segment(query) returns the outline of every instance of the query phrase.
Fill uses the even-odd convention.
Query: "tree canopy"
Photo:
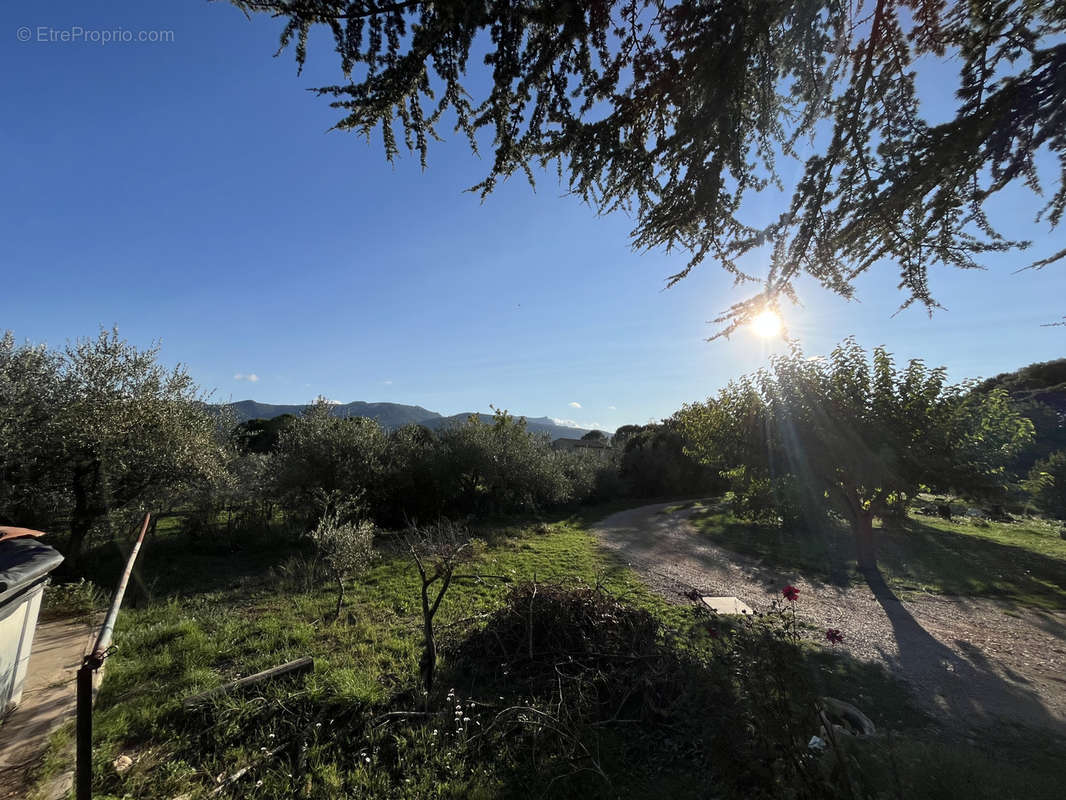
[[[777,511],[792,509],[800,517],[830,505],[850,522],[857,537],[860,567],[875,566],[871,521],[883,517],[923,487],[985,497],[1002,488],[1009,477],[1004,467],[1033,436],[1032,424],[1012,407],[1003,390],[975,394],[966,386],[947,386],[944,368],[930,369],[916,359],[900,370],[885,349],[876,347],[871,358],[850,338],[825,358],[807,358],[797,349],[772,359],[769,368],[730,384],[707,403],[688,405],[676,416],[694,454],[729,476],[738,495],[750,504],[755,501]]]
[[[246,12],[266,12],[284,19],[280,51],[291,45],[302,69],[312,28],[323,25],[332,33],[344,81],[317,89],[341,114],[336,127],[370,136],[380,131],[389,160],[405,147],[423,160],[447,117],[477,151],[491,133],[493,154],[490,171],[474,189],[488,194],[501,179],[553,164],[570,190],[600,211],[632,210],[634,246],[684,250],[689,262],[668,281],[675,284],[703,261],[716,262],[741,281],[763,281],[762,290],[720,314],[723,335],[783,296],[795,298],[794,282],[805,272],[844,297],[853,295],[855,277],[879,264],[896,266],[906,305],[938,306],[926,279],[931,265],[977,268],[984,253],[1028,246],[1000,235],[986,214],[985,201],[1012,184],[1042,192],[1035,156],[1042,149],[1056,157],[1060,167],[1038,218],[1056,227],[1066,207],[1066,5],[1048,0],[1002,0],[980,4],[939,0],[720,0],[487,1],[230,0]],[[935,120],[921,101],[917,72],[935,71],[938,86],[950,81],[957,101],[946,122]],[[763,251],[770,266],[767,275],[749,274],[741,261],[753,251]],[[764,191],[775,188],[792,195],[767,218]],[[1037,256],[1036,267],[1066,257],[1065,249]]]
[[[89,533],[99,524],[109,524],[114,515],[169,508],[189,493],[224,479],[228,454],[218,420],[207,411],[200,391],[183,366],[167,369],[157,362],[158,346],[140,350],[119,337],[117,330],[102,330],[97,337],[80,339],[57,351],[27,344],[17,346],[10,331],[0,338],[0,518],[47,528],[69,522],[70,534],[68,558],[75,562]]]

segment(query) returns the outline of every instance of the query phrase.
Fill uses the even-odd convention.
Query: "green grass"
[[[968,800],[1003,800],[1007,798],[1056,798],[1062,796],[1062,759],[1066,750],[1062,739],[1030,730],[1008,728],[985,733],[979,740],[961,742],[930,733],[880,738],[871,742],[847,742],[848,748],[860,767],[853,778],[859,797],[918,798],[964,798]]]
[[[44,800],[59,782],[61,774],[73,768],[75,745],[74,720],[68,720],[53,732],[49,737],[44,755],[39,763],[34,767],[29,779],[33,786],[26,800]]]
[[[689,765],[703,762],[705,754],[683,730],[606,729],[598,741],[600,760],[615,782],[607,787],[598,776],[583,772],[552,785],[543,772],[519,766],[502,754],[474,759],[459,733],[416,721],[374,726],[370,722],[386,711],[422,709],[417,683],[420,642],[417,574],[406,555],[386,545],[381,560],[349,589],[346,615],[332,624],[333,593],[311,574],[309,553],[280,535],[192,540],[166,527],[145,548],[136,580],[122,616],[95,712],[95,797],[206,797],[217,779],[252,763],[254,769],[222,796],[275,798],[392,797],[472,798],[545,796],[658,797],[667,789],[673,797],[708,797],[708,774]],[[477,531],[488,543],[477,570],[522,580],[598,583],[653,613],[685,641],[702,642],[691,609],[671,605],[647,590],[632,572],[599,551],[586,526],[622,504],[529,524],[497,519]],[[907,778],[922,786],[921,744],[931,722],[912,706],[907,690],[876,665],[864,664],[819,647],[808,647],[796,669],[811,668],[818,692],[857,701],[881,728],[890,728],[915,762]],[[509,587],[505,582],[463,582],[452,588],[435,622],[444,642],[468,629],[463,620],[497,609]],[[184,697],[306,654],[316,658],[312,675],[275,681],[192,712],[182,709]],[[952,763],[997,764],[989,754],[967,743],[947,745]],[[97,554],[95,581],[106,587],[122,558],[121,549]],[[278,742],[300,742],[298,758],[259,759]],[[465,683],[443,657],[439,693]],[[122,753],[134,758],[134,766],[120,777],[110,764]],[[877,753],[856,753],[875,776],[883,763]],[[488,723],[495,709],[467,706],[464,712]],[[500,706],[523,699],[508,695]],[[1037,789],[1031,797],[1054,797]]]
[[[83,579],[75,582],[51,583],[46,586],[40,611],[40,620],[45,621],[63,618],[74,618],[90,620],[95,612],[100,610],[106,602],[103,592],[92,583]]]
[[[95,716],[97,789],[136,796],[174,796],[199,784],[204,773],[215,775],[231,772],[255,757],[260,748],[284,733],[273,721],[256,713],[242,697],[223,701],[213,722],[226,746],[205,745],[181,705],[182,698],[306,654],[315,656],[315,670],[294,693],[292,680],[262,687],[267,704],[293,702],[302,707],[380,710],[415,685],[421,648],[417,573],[405,553],[388,553],[365,575],[350,583],[345,617],[337,624],[330,623],[334,597],[328,584],[315,585],[306,551],[269,537],[258,546],[211,541],[192,543],[177,534],[161,536],[146,548],[129,609],[122,613]],[[655,608],[666,618],[680,619],[684,613],[653,596],[628,570],[600,556],[583,524],[588,515],[529,525],[498,524],[479,532],[490,544],[476,568],[482,573],[543,581],[599,582],[638,605]],[[509,585],[504,581],[457,583],[442,605],[435,624],[445,640],[454,622],[486,613],[498,606]],[[138,764],[121,779],[109,765],[122,752],[134,756]],[[322,762],[312,771],[316,785],[330,785],[331,764]],[[105,555],[97,565],[102,571],[115,560]],[[253,728],[254,735],[238,735],[240,728]],[[408,707],[416,707],[416,697],[407,698]],[[288,786],[276,794],[287,796]]]
[[[876,531],[879,566],[891,588],[905,594],[923,592],[952,595],[997,597],[1035,608],[1066,608],[1066,541],[1059,537],[1059,525],[1032,518],[1010,523],[983,522],[961,517],[950,522],[925,515],[912,515],[906,520],[879,526]],[[700,532],[721,546],[757,558],[777,569],[796,572],[806,578],[840,585],[861,581],[854,560],[854,544],[850,533],[842,523],[832,521],[814,532],[793,531],[777,526],[750,523],[733,517],[724,503],[707,505],[690,519]]]

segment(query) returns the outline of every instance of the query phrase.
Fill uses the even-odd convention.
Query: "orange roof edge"
[[[0,541],[28,536],[37,537],[47,535],[43,532],[26,528],[6,526],[0,526]]]

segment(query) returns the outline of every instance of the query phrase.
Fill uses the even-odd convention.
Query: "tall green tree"
[[[183,365],[168,369],[158,363],[158,344],[141,351],[121,338],[116,330],[102,330],[97,337],[81,339],[56,352],[29,345],[17,346],[9,333],[0,342],[0,371],[4,388],[0,394],[0,449],[4,452],[6,495],[17,500],[2,513],[13,516],[43,493],[55,498],[45,503],[48,526],[69,521],[68,559],[76,565],[90,531],[116,514],[175,504],[182,495],[197,492],[212,481],[224,480],[228,456],[225,434],[203,403],[204,398]]]
[[[527,431],[525,417],[516,417],[501,409],[494,409],[493,422],[486,424],[476,415],[471,415],[464,424],[450,427],[439,432],[445,493],[455,509],[468,513],[473,511],[509,512],[550,507],[570,500],[572,488],[566,478],[562,460],[552,451],[548,437],[535,435]]]
[[[988,496],[1002,490],[1010,476],[1004,467],[1033,436],[1032,424],[1011,406],[1005,392],[972,393],[967,386],[947,386],[944,368],[930,369],[917,359],[898,369],[884,348],[875,348],[871,358],[850,338],[825,358],[806,358],[798,348],[772,359],[769,368],[730,384],[713,399],[684,407],[677,417],[693,454],[727,474],[741,498],[765,492],[780,505],[833,508],[848,520],[854,533],[859,566],[866,571],[877,568],[873,523],[924,487],[974,496]]]
[[[433,431],[422,425],[408,424],[389,433],[385,464],[385,493],[384,502],[377,515],[382,523],[394,526],[416,524],[423,521],[437,519],[442,513],[445,500],[441,486],[448,480],[443,473],[445,467],[441,446]]]
[[[1027,245],[1001,237],[984,212],[987,200],[1010,185],[1042,192],[1034,155],[1043,148],[1059,161],[1040,217],[1055,227],[1066,209],[1066,42],[1066,5],[1050,0],[971,2],[936,0],[600,0],[580,3],[557,0],[230,0],[244,10],[282,18],[281,50],[292,45],[300,68],[306,63],[311,31],[320,26],[332,34],[343,81],[317,89],[340,113],[337,128],[382,137],[389,160],[405,146],[424,161],[446,117],[477,151],[492,139],[491,169],[476,189],[488,194],[500,179],[553,164],[572,191],[602,212],[631,207],[635,213],[634,244],[641,248],[681,248],[691,256],[672,284],[705,260],[716,262],[742,280],[755,278],[740,267],[743,255],[764,249],[771,264],[762,291],[722,313],[725,334],[781,296],[794,296],[794,282],[804,271],[834,291],[850,297],[856,276],[880,263],[894,264],[908,303],[937,306],[926,279],[931,264],[976,268],[983,254]],[[933,123],[917,88],[919,74],[954,90],[955,108],[937,104]],[[767,219],[765,190],[776,187],[792,195]],[[1066,257],[1066,249],[1041,255],[1036,266]]]
[[[1066,520],[1066,449],[1051,453],[1048,457],[1037,462],[1030,471],[1024,486],[1041,511],[1061,520]]]
[[[44,346],[18,345],[9,330],[0,337],[0,515],[6,523],[46,529],[58,518],[66,500],[65,491],[70,487],[57,473],[51,432],[58,403],[60,365],[58,354]]]
[[[616,436],[616,443],[620,439],[624,444],[619,469],[621,477],[631,495],[644,498],[686,496],[709,494],[722,490],[722,482],[714,472],[686,452],[684,440],[674,419],[642,426],[626,426],[629,430],[620,429]]]
[[[276,486],[286,508],[303,526],[312,527],[325,515],[338,515],[344,522],[361,506],[377,507],[381,491],[387,440],[386,433],[375,420],[363,417],[341,418],[332,414],[332,404],[320,396],[294,421],[281,430],[275,449]]]

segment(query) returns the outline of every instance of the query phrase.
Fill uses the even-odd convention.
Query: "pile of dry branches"
[[[534,699],[565,701],[567,705],[581,708],[581,716],[588,721],[629,721],[667,715],[675,700],[677,682],[672,679],[683,666],[675,651],[663,645],[661,624],[647,611],[625,604],[600,587],[572,586],[526,582],[512,588],[503,607],[492,616],[487,625],[460,643],[450,657],[470,677],[505,683]]]

